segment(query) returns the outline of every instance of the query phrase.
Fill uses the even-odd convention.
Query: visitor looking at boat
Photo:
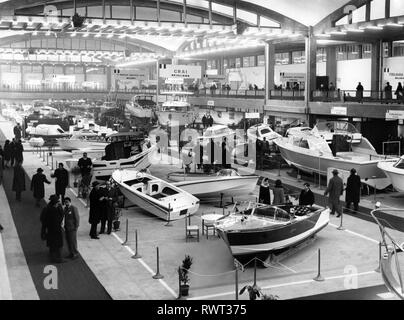
[[[270,205],[271,203],[270,190],[269,183],[269,179],[267,178],[263,178],[263,179],[260,186],[259,193],[258,202],[261,203]]]
[[[361,180],[360,176],[358,175],[357,175],[356,171],[353,167],[350,171],[351,173],[347,180],[347,183],[345,191],[346,191],[346,195],[345,199],[346,203],[346,209],[350,211],[351,202],[352,204],[353,202],[354,211],[358,211],[358,203],[360,202]]]
[[[299,198],[299,205],[307,205],[312,206],[314,203],[314,195],[310,188],[310,184],[306,182],[305,184],[304,182],[304,188],[301,192]]]
[[[328,204],[331,210],[330,214],[334,215],[336,210],[337,214],[337,217],[341,217],[342,211],[340,203],[340,196],[342,195],[343,191],[344,188],[342,179],[338,176],[339,171],[335,168],[332,172],[333,176],[329,181],[327,188],[324,193],[325,196],[329,195],[328,202]]]
[[[273,191],[274,197],[272,205],[280,205],[284,204],[285,200],[284,189],[282,183],[283,182],[279,179],[275,181],[275,187]]]
[[[88,187],[91,180],[91,173],[92,163],[91,159],[87,157],[87,153],[85,151],[83,154],[83,157],[79,159],[78,164],[78,166],[80,169],[81,174],[82,182],[83,183]]]

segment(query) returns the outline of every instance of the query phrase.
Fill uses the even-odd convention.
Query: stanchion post
[[[345,230],[343,226],[343,215],[344,215],[342,211],[342,210],[341,208],[341,213],[340,224],[338,228],[336,229],[339,230]]]
[[[126,219],[126,236],[125,240],[122,244],[122,245],[126,245],[126,244],[128,241],[128,219]]]
[[[168,211],[168,220],[166,224],[165,225],[165,226],[170,227],[172,227],[172,224],[170,223],[171,207],[169,202]]]
[[[46,155],[46,165],[49,166],[49,152],[47,152]]]
[[[164,278],[164,276],[160,274],[159,267],[159,247],[156,247],[157,264],[157,267],[156,274],[151,278],[156,279],[160,279]]]
[[[44,163],[45,161],[45,150],[43,150],[43,154],[42,159]]]
[[[278,177],[282,176],[281,175],[280,170],[281,172],[281,161],[282,160],[278,159]]]
[[[235,275],[235,300],[238,300],[238,266],[236,266]]]
[[[54,161],[53,156],[53,152],[51,152],[51,170],[55,170],[54,169],[53,161],[54,163],[53,159]]]
[[[382,244],[380,240],[378,245],[379,247],[379,257],[378,266],[375,270],[375,272],[376,272],[380,273],[381,271],[380,272],[381,257],[382,253],[381,252]]]
[[[324,279],[321,275],[321,252],[319,247],[318,252],[318,273],[316,277],[314,278],[313,279],[313,280],[318,281],[324,281]]]
[[[140,256],[142,255],[138,254],[138,233],[136,228],[135,233],[135,253],[132,257],[132,259],[138,259],[142,257]]]
[[[257,258],[254,258],[254,282],[253,286],[256,286],[256,278],[257,264]]]

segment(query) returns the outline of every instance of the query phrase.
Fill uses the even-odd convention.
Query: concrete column
[[[23,88],[24,86],[24,75],[23,70],[23,66],[21,63],[20,68],[20,87]]]
[[[112,71],[111,66],[107,66],[109,67],[106,67],[107,87],[106,89],[109,91],[111,90],[112,76]]]
[[[381,91],[381,77],[380,75],[383,69],[383,61],[381,53],[382,48],[382,44],[381,40],[376,42],[372,43],[371,64],[371,86],[370,90],[375,91],[374,95],[377,97],[377,91]]]
[[[84,81],[87,81],[87,69],[86,65],[83,64],[82,67],[83,67],[83,71]]]
[[[309,102],[311,99],[312,91],[316,89],[316,59],[317,47],[316,40],[313,34],[313,28],[309,27],[308,37],[305,38],[305,45],[306,67],[306,74],[305,93],[306,113],[309,114]]]
[[[274,86],[274,71],[275,63],[275,45],[272,43],[265,43],[265,97],[265,104],[267,104],[267,102],[270,98],[270,90],[273,90]]]
[[[337,79],[336,74],[337,70],[336,51],[336,47],[329,46],[331,47],[326,47],[326,74],[329,78],[329,82],[331,82],[336,86]]]

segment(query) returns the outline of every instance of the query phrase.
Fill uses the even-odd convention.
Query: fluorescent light
[[[36,30],[32,33],[34,36],[38,35],[38,31]]]
[[[324,34],[317,34],[314,36],[319,37],[332,37],[330,36],[332,35],[328,34],[322,33]]]
[[[88,31],[87,33],[83,34],[83,37],[88,37],[89,35]]]
[[[72,33],[71,34],[71,35],[69,36],[74,37],[77,35],[76,31]]]
[[[346,29],[346,31],[351,32],[363,33],[365,31],[362,29]]]
[[[97,33],[95,36],[96,38],[101,37],[101,33]]]
[[[379,30],[383,30],[383,27],[377,26],[366,26],[365,29]]]
[[[344,31],[331,31],[330,33],[334,35],[345,35],[348,34]]]
[[[111,38],[115,35],[112,33],[111,33],[107,35],[107,38]]]
[[[394,23],[387,23],[386,26],[395,27],[403,27],[403,25],[402,24]]]

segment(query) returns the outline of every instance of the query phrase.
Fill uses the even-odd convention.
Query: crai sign
[[[164,64],[160,65],[160,77],[165,78],[174,78],[195,79],[201,79],[201,66],[179,65],[175,65]]]

